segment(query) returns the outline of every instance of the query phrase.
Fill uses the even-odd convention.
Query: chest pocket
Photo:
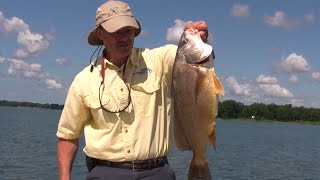
[[[147,73],[149,72],[145,72],[143,73],[134,73],[132,77],[131,84],[131,97],[134,109],[137,114],[144,117],[153,115],[157,114],[159,103],[161,103],[161,94],[159,88],[160,90],[161,84],[160,77],[157,76],[155,72]]]
[[[96,92],[88,96],[86,96],[84,100],[88,107],[90,107],[92,109],[96,109],[100,108],[101,105],[100,106],[99,91],[97,88]],[[110,92],[109,94],[107,90],[103,91],[102,88],[101,89],[102,93],[100,94],[101,102],[102,105],[106,106],[110,101]]]
[[[92,119],[90,125],[91,123],[92,128],[99,130],[99,129],[103,129],[111,131],[115,125],[118,121],[118,119],[115,113],[111,113],[107,112],[101,108],[101,104],[102,104],[102,106],[108,109],[113,110],[111,109],[116,107],[115,106],[112,102],[110,91],[105,89],[102,93],[101,99],[101,103],[100,105],[100,103],[98,90],[97,88],[97,92],[86,97],[85,98],[84,100],[88,107],[90,108],[91,112]]]

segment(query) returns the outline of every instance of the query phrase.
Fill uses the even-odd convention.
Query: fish
[[[213,47],[208,43],[203,42],[200,36],[200,32],[195,29],[186,29],[182,34],[178,46],[173,66],[172,75],[172,94],[174,105],[173,131],[175,144],[178,150],[192,150],[193,156],[189,167],[188,180],[193,180],[197,179],[210,180],[211,176],[206,155],[206,148],[209,143],[215,150],[216,146],[216,124],[215,122],[218,112],[219,95],[224,95],[224,89],[222,84],[215,72],[214,67],[214,54]]]

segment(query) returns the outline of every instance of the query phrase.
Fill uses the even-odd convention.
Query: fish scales
[[[215,149],[216,141],[215,121],[218,111],[218,96],[224,93],[223,87],[213,68],[213,54],[212,47],[201,40],[199,32],[195,30],[185,30],[182,35],[178,47],[173,69],[173,80],[172,89],[174,100],[174,137],[177,148],[181,150],[193,150],[193,157],[189,169],[188,180],[201,179],[210,180],[211,176],[206,157],[206,147],[209,142]]]

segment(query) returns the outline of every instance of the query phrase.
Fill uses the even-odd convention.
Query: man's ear
[[[101,29],[102,28],[98,27],[95,32],[97,37],[100,39],[101,33]]]

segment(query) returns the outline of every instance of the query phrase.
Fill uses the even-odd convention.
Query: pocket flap
[[[135,75],[132,80],[132,83],[131,88],[134,90],[140,91],[148,93],[152,93],[160,89],[160,78],[155,75],[155,73],[150,73],[152,74]]]

